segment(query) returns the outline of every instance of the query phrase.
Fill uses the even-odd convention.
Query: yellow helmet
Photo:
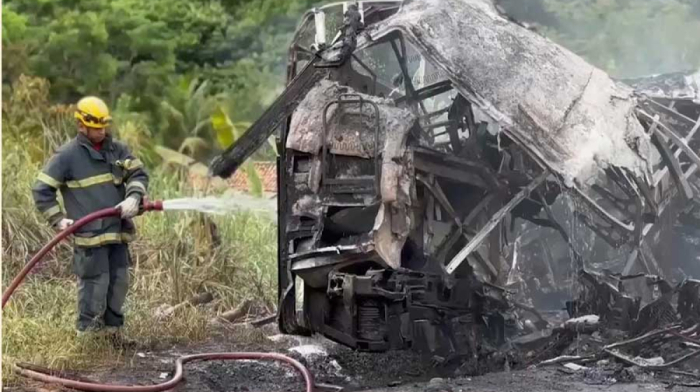
[[[93,128],[104,128],[111,122],[111,118],[107,104],[99,98],[93,96],[89,96],[81,99],[77,104],[77,109],[74,115],[83,125]]]

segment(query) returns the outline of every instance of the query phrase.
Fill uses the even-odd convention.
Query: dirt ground
[[[621,383],[614,383],[610,381],[606,383],[597,383],[585,382],[579,377],[564,374],[552,369],[539,369],[532,371],[519,371],[504,373],[492,373],[479,377],[450,380],[435,380],[425,383],[403,385],[398,387],[373,389],[365,392],[421,392],[425,391],[436,392],[448,391],[453,392],[523,392],[527,391],[538,392],[562,392],[566,391],[595,392],[599,391],[616,392],[689,391],[694,389],[680,386],[669,389],[666,384],[656,381]]]
[[[206,352],[249,351],[280,352],[297,359],[310,369],[318,383],[343,387],[342,391],[393,392],[416,392],[420,391],[445,392],[477,391],[482,392],[522,392],[524,388],[537,392],[582,391],[605,391],[620,392],[643,391],[687,391],[699,389],[670,385],[642,372],[627,372],[625,376],[587,372],[564,372],[560,369],[551,368],[492,373],[482,376],[466,378],[453,378],[454,370],[435,367],[429,359],[412,352],[366,353],[355,352],[321,337],[305,337],[282,335],[271,325],[260,330],[232,329],[220,331],[207,342],[188,346],[181,345],[144,348],[128,353],[126,361],[120,367],[79,373],[81,377],[100,382],[127,385],[140,385],[157,384],[170,378],[176,358],[182,355]],[[295,371],[286,365],[267,362],[245,361],[211,361],[185,365],[186,379],[174,391],[229,392],[292,392],[304,390],[302,379]],[[29,382],[3,388],[7,392],[56,391],[62,389],[49,385]],[[336,391],[340,389],[328,388],[318,391]]]

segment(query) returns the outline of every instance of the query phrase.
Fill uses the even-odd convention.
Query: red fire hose
[[[291,366],[301,374],[304,379],[306,392],[314,392],[314,384],[313,377],[307,368],[299,362],[287,356],[276,353],[246,352],[226,352],[222,353],[205,353],[182,356],[176,360],[174,375],[171,379],[159,384],[144,386],[134,386],[114,385],[86,382],[53,376],[48,374],[26,368],[19,365],[13,365],[14,371],[24,376],[44,382],[59,384],[71,388],[86,391],[131,392],[156,392],[168,390],[173,388],[182,381],[184,374],[183,367],[186,363],[196,361],[225,360],[269,360],[283,362]],[[110,216],[116,216],[120,214],[120,210],[116,208],[107,208],[90,214],[82,218],[64,230],[60,232],[35,255],[25,266],[15,278],[2,295],[2,308],[4,308],[9,299],[31,269],[58,243],[84,225],[94,220]],[[161,201],[150,202],[144,198],[142,211],[154,211],[163,209]]]
[[[2,307],[3,309],[11,296],[32,268],[54,247],[62,240],[84,225],[94,220],[111,216],[116,216],[120,214],[120,210],[116,208],[109,208],[100,210],[87,215],[57,234],[50,242],[43,246],[40,250],[24,267],[11,283],[9,287],[5,291],[2,296]]]

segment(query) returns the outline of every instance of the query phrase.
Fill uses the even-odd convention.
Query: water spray
[[[276,353],[250,352],[223,352],[221,353],[205,353],[182,356],[176,360],[175,370],[172,378],[159,384],[140,386],[113,385],[80,381],[48,374],[32,369],[31,365],[21,364],[13,364],[13,370],[20,375],[48,383],[52,383],[79,390],[88,391],[129,392],[157,392],[171,389],[181,382],[184,377],[183,365],[189,362],[216,360],[268,360],[282,362],[288,364],[301,374],[304,380],[306,392],[314,392],[313,376],[306,367],[299,362],[287,356]],[[60,242],[83,226],[95,220],[107,217],[120,216],[122,212],[117,207],[111,207],[88,214],[57,234],[54,238],[40,249],[13,280],[2,296],[2,310],[14,292],[28,274],[42,258]],[[144,196],[137,215],[152,211],[177,210],[198,210],[204,212],[216,213],[222,210],[220,203],[209,200],[199,203],[194,203],[189,199],[166,201],[151,201]]]

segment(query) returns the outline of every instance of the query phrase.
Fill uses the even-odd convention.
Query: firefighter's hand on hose
[[[65,219],[61,219],[55,226],[58,230],[62,231],[64,230],[74,223],[74,221],[73,220],[64,218]]]
[[[121,217],[124,219],[128,219],[133,217],[137,215],[139,210],[139,201],[138,197],[134,196],[129,196],[115,207],[121,210]]]

